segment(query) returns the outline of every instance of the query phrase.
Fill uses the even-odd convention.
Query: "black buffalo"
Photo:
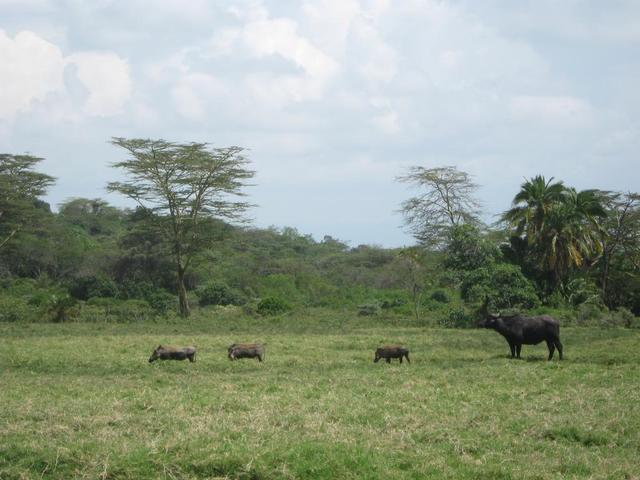
[[[549,352],[548,360],[552,359],[555,349],[558,349],[560,361],[563,357],[563,347],[559,337],[559,325],[558,321],[547,315],[528,317],[518,314],[511,316],[489,315],[484,323],[484,327],[494,329],[506,339],[509,345],[511,353],[511,359],[515,357],[520,358],[521,348],[523,344],[530,345],[538,344],[543,341],[546,341]]]

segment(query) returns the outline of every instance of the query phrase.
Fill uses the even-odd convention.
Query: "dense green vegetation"
[[[447,326],[472,326],[477,320],[481,305],[492,310],[553,311],[566,322],[635,326],[640,309],[640,197],[636,194],[574,189],[540,176],[525,181],[499,224],[488,228],[479,221],[474,185],[468,175],[451,167],[433,169],[415,168],[399,180],[415,184],[421,192],[401,205],[408,225],[419,243],[406,249],[387,249],[371,245],[351,246],[328,235],[319,241],[292,228],[257,229],[228,221],[240,219],[248,204],[229,197],[243,195],[244,181],[252,176],[240,147],[209,150],[206,144],[177,144],[161,141],[114,139],[114,143],[131,153],[130,158],[115,165],[129,172],[129,181],[109,184],[109,188],[135,199],[139,206],[129,210],[116,208],[99,199],[74,198],[64,202],[55,213],[41,198],[54,179],[37,171],[38,157],[0,155],[0,321],[137,321],[189,315],[192,307],[240,306],[247,315],[277,315],[288,311],[319,307],[359,312],[363,315],[391,314],[414,317],[417,323]]]
[[[187,479],[206,478],[257,479],[413,478],[458,479],[636,478],[640,442],[640,331],[628,329],[562,328],[566,360],[546,362],[546,346],[524,346],[523,360],[509,360],[506,342],[494,332],[486,330],[425,329],[384,314],[376,318],[334,313],[303,315],[296,313],[264,320],[229,311],[215,316],[194,313],[188,323],[179,318],[164,323],[38,324],[1,324],[0,375],[0,479],[36,478]],[[154,346],[166,342],[198,345],[197,362],[146,362]],[[267,343],[266,362],[226,360],[226,346],[235,341],[261,341]],[[374,348],[383,342],[402,342],[411,349],[411,363],[372,363]]]

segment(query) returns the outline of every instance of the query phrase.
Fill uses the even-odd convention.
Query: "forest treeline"
[[[244,212],[250,205],[241,198],[252,173],[240,147],[213,149],[206,144],[179,144],[162,141],[115,138],[112,143],[126,152],[126,160],[114,165],[125,172],[126,181],[108,183],[108,189],[133,199],[137,207],[121,210],[99,198],[72,198],[53,209],[42,199],[55,179],[37,170],[42,159],[28,155],[0,154],[0,321],[136,321],[189,315],[194,307],[206,314],[227,311],[266,317],[307,308],[318,308],[411,318],[419,325],[474,326],[480,308],[495,311],[551,311],[574,323],[609,323],[635,327],[640,310],[640,196],[632,192],[610,192],[594,189],[579,191],[557,180],[537,176],[514,188],[514,198],[495,225],[483,225],[472,177],[452,167],[411,169],[397,180],[413,185],[418,193],[399,206],[407,227],[416,239],[415,247],[388,249],[373,245],[353,246],[327,235],[320,241],[289,227],[260,229],[242,223]]]

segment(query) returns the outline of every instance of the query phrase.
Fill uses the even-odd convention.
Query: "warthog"
[[[261,362],[265,359],[265,349],[264,345],[260,344],[235,344],[235,343],[228,347],[228,357],[230,360],[234,360],[242,358],[257,358]]]
[[[163,360],[182,360],[189,359],[190,362],[195,362],[196,348],[192,346],[183,347],[165,346],[159,345],[153,352],[149,360],[149,364],[158,359]]]
[[[404,356],[410,364],[409,354],[409,350],[405,347],[398,345],[386,345],[381,347],[377,348],[375,352],[374,363],[377,363],[381,358],[385,359],[387,363],[390,363],[392,358],[398,358],[401,364]]]
[[[499,315],[489,314],[484,323],[484,327],[494,329],[504,337],[509,345],[511,353],[511,359],[515,357],[520,358],[521,348],[523,344],[531,345],[538,344],[545,340],[549,351],[548,360],[552,359],[555,349],[558,349],[560,361],[563,357],[563,346],[559,338],[559,325],[558,321],[547,315],[528,317],[519,314],[503,317]]]

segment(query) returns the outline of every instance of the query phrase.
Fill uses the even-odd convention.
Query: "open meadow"
[[[507,359],[508,345],[496,332],[484,330],[424,329],[395,323],[387,319],[321,317],[301,320],[293,316],[271,320],[241,319],[160,324],[0,324],[0,479],[44,478],[163,479],[228,478],[265,479],[431,478],[464,479],[640,478],[640,331],[623,329],[563,328],[560,335],[565,346],[565,361],[546,362],[546,345],[523,346],[523,360]],[[197,345],[197,362],[148,362],[148,356],[157,344]],[[226,347],[237,340],[266,342],[266,362],[247,360],[231,362],[226,358]],[[372,363],[375,346],[389,342],[403,343],[411,349],[411,363]]]

